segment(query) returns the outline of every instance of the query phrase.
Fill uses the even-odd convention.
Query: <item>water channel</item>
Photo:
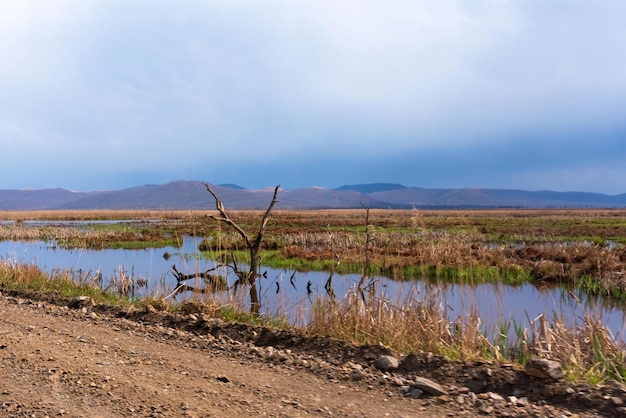
[[[420,281],[400,282],[382,277],[374,277],[366,281],[375,283],[379,294],[387,296],[392,302],[402,300],[406,297],[435,299],[450,321],[454,321],[460,316],[468,314],[473,306],[477,309],[484,330],[489,334],[500,324],[512,320],[527,327],[529,321],[541,314],[551,317],[558,315],[566,320],[569,325],[581,324],[584,312],[591,312],[594,317],[601,317],[604,324],[618,340],[624,340],[626,315],[622,307],[609,306],[598,299],[572,294],[559,288],[539,289],[529,284],[517,287],[490,284],[466,285],[440,283],[436,284]],[[213,261],[199,256],[197,248],[201,238],[185,237],[180,248],[170,247],[135,250],[113,249],[100,250],[64,249],[55,246],[54,242],[32,241],[0,241],[0,259],[10,259],[23,264],[35,264],[48,273],[62,270],[74,272],[75,277],[89,278],[101,275],[103,288],[121,272],[146,281],[147,286],[138,290],[136,297],[148,295],[168,295],[175,287],[177,282],[172,272],[172,264],[183,274],[206,271],[216,265]],[[317,296],[326,296],[325,284],[329,273],[313,272],[296,272],[262,267],[264,277],[259,280],[262,310],[269,314],[279,313],[295,321],[311,306],[311,300]],[[334,275],[332,284],[335,295],[341,297],[360,280],[360,275]],[[208,296],[226,301],[228,291]],[[233,284],[237,278],[224,270],[229,285]],[[181,294],[175,297],[180,300],[191,296]],[[246,307],[248,302],[242,297],[240,303]],[[164,257],[165,252],[169,254],[169,258]]]

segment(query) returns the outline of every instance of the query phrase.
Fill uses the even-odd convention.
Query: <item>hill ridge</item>
[[[413,208],[435,209],[452,208],[619,208],[626,207],[626,194],[610,195],[593,192],[561,192],[545,190],[533,191],[513,189],[473,188],[430,188],[412,187],[391,183],[373,183],[367,184],[346,185],[331,189],[316,186],[294,189],[283,189],[279,191],[277,209],[346,209],[367,207],[374,208],[408,209]],[[89,191],[85,192],[70,191],[60,188],[37,189],[0,190],[0,210],[128,209],[209,210],[214,209],[214,202],[201,181],[189,180],[179,180],[159,185],[151,184],[116,190]],[[259,189],[249,189],[233,184],[211,185],[229,209],[265,209],[271,200],[273,188]]]

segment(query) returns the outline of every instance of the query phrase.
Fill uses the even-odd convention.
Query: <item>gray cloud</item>
[[[613,192],[625,189],[622,162],[625,154],[623,110],[626,106],[626,60],[620,52],[626,37],[620,18],[626,10],[621,2],[539,1],[468,2],[448,1],[321,1],[245,3],[241,2],[55,1],[44,6],[28,0],[0,5],[0,145],[9,152],[0,158],[6,172],[14,173],[0,187],[30,187],[105,188],[187,178],[220,179],[253,187],[279,183],[293,187],[387,180],[412,185],[579,189]]]

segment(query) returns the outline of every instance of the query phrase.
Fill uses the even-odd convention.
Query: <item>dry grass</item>
[[[461,268],[476,266],[518,269],[530,272],[536,281],[579,284],[583,290],[614,295],[626,294],[626,250],[622,244],[614,248],[588,238],[613,239],[626,236],[626,210],[575,210],[411,211],[371,210],[369,220],[371,262],[387,267],[408,265]],[[438,301],[436,288],[428,289],[426,296],[409,292],[400,296],[386,295],[374,286],[361,285],[340,298],[315,300],[306,322],[306,331],[364,343],[382,343],[405,352],[423,350],[463,359],[480,357],[521,361],[533,354],[556,359],[564,365],[570,377],[599,381],[612,378],[625,382],[625,347],[612,336],[599,319],[588,312],[577,326],[569,326],[559,317],[548,320],[546,315],[529,318],[526,326],[513,323],[514,333],[505,325],[500,329],[485,329],[475,309],[457,320],[450,321],[443,306]],[[365,237],[363,210],[341,211],[275,211],[268,231],[267,246],[280,250],[285,257],[333,259],[338,255],[342,262],[362,262]],[[188,221],[187,227],[199,231],[217,231],[208,228],[204,212],[175,211],[60,211],[56,212],[0,212],[0,219],[20,220],[37,219],[138,219]],[[67,228],[24,228],[17,222],[0,226],[0,239],[58,239],[71,241],[73,232]],[[40,271],[34,267],[17,265],[9,260],[0,262],[0,286],[10,282],[18,286],[32,285],[42,290],[51,288],[42,282]],[[216,304],[207,304],[216,315],[229,315],[240,319],[251,318],[237,314],[241,301],[228,299]],[[234,236],[220,234],[212,250],[236,248],[241,245]],[[261,211],[235,211],[230,215],[239,222],[255,221]],[[120,276],[120,281],[108,290],[127,294],[133,278]],[[67,274],[60,272],[58,278],[67,288]],[[204,299],[184,302],[205,303]]]
[[[377,289],[375,283],[363,283],[351,288],[344,297],[336,298],[321,298],[314,300],[308,319],[301,327],[306,333],[328,335],[341,339],[360,343],[383,344],[402,352],[423,351],[445,355],[453,359],[473,359],[486,358],[501,361],[523,361],[533,354],[557,360],[563,365],[570,379],[584,379],[595,383],[613,379],[626,382],[626,369],[624,363],[626,347],[615,339],[603,325],[601,320],[587,313],[579,326],[568,326],[558,317],[549,322],[544,314],[529,320],[529,326],[516,330],[516,334],[491,338],[499,330],[484,330],[476,309],[470,309],[468,313],[454,321],[450,321],[438,295],[438,286],[428,286],[420,291],[415,288],[404,294],[394,298]],[[67,271],[57,271],[50,275],[44,274],[35,266],[22,264],[12,259],[1,259],[0,264],[0,289],[26,289],[55,294],[66,297],[88,295],[102,303],[127,303],[135,298],[140,281],[120,268],[117,278],[105,284],[98,281],[97,275],[85,274],[79,277]],[[229,293],[214,297],[210,295],[192,295],[179,301],[175,304],[162,296],[150,295],[137,301],[138,307],[150,305],[159,310],[172,309],[199,312],[230,320],[286,326],[279,309],[274,313],[278,319],[257,317],[245,312],[245,288],[236,293]],[[165,295],[167,291],[162,288],[160,294]]]
[[[487,330],[483,328],[475,306],[471,307],[468,313],[454,321],[450,321],[443,306],[438,301],[436,287],[426,289],[426,297],[419,297],[415,291],[394,300],[376,292],[373,286],[366,290],[355,286],[342,299],[322,298],[315,300],[306,329],[307,333],[331,336],[359,343],[376,344],[380,343],[405,353],[422,351],[445,355],[451,358],[464,360],[483,358],[524,363],[532,354],[560,361],[571,380],[585,380],[597,383],[611,378],[626,383],[626,347],[623,342],[618,342],[598,318],[587,312],[581,325],[569,326],[558,316],[549,322],[544,314],[529,320],[527,327],[518,325],[512,334],[508,328]]]
[[[192,216],[193,217],[203,216],[207,212],[191,211],[176,211],[166,210],[162,211],[154,210],[55,210],[53,211],[48,210],[44,211],[0,211],[0,220],[16,221],[21,220],[120,220],[124,219],[141,220],[178,219]]]
[[[435,288],[426,288],[427,297],[418,297],[416,289],[394,300],[376,291],[375,286],[371,285],[366,290],[355,286],[341,299],[317,299],[311,310],[307,332],[314,334],[329,334],[335,337],[360,343],[376,344],[380,343],[403,352],[422,351],[441,353],[458,358],[478,357],[484,350],[487,340],[480,331],[480,319],[474,310],[468,315],[452,323],[448,319],[440,302]]]
[[[106,242],[119,238],[120,232],[109,230],[83,230],[75,228],[70,228],[58,226],[34,227],[29,227],[19,222],[0,225],[0,240],[24,240],[29,241],[33,240],[52,241],[59,243],[72,243],[81,240],[88,242]]]
[[[623,343],[618,343],[612,334],[602,323],[601,318],[586,313],[582,319],[582,324],[575,326],[567,326],[562,319],[557,317],[550,324],[542,314],[531,321],[530,338],[525,337],[523,343],[527,345],[531,353],[557,360],[566,366],[566,370],[571,378],[583,378],[596,383],[611,378],[626,383],[626,348]]]

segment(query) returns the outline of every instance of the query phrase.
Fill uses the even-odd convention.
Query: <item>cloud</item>
[[[396,177],[372,167],[391,167],[398,159],[432,165],[439,185],[455,179],[489,183],[489,174],[480,175],[462,160],[488,155],[491,175],[520,184],[537,184],[538,172],[576,172],[576,167],[597,167],[614,164],[625,151],[618,138],[625,132],[622,111],[626,106],[626,59],[620,52],[626,36],[621,19],[626,7],[616,0],[591,4],[581,1],[403,1],[344,0],[340,2],[271,0],[264,2],[218,1],[161,2],[157,1],[54,1],[44,3],[27,0],[0,4],[0,144],[13,154],[1,162],[31,161],[42,167],[58,167],[61,161],[87,168],[85,161],[99,160],[95,182],[156,177],[177,179],[200,175],[219,176],[257,166],[264,174],[241,174],[273,185],[278,173],[293,177],[293,183],[303,185],[347,177],[357,181],[377,175],[398,183],[411,172],[396,167]],[[326,176],[314,170],[323,160],[335,162]],[[54,182],[78,182],[73,176],[60,173]],[[569,176],[553,175],[563,185]],[[507,166],[498,166],[492,161],[508,161]],[[558,153],[569,156],[560,163]],[[585,178],[604,178],[590,173]],[[82,180],[88,189],[89,176]]]

